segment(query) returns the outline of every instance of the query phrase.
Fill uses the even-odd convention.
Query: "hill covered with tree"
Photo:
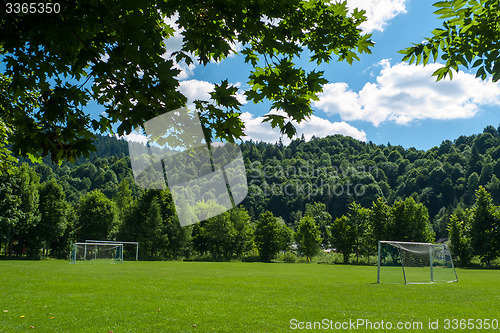
[[[169,191],[141,190],[134,181],[126,142],[112,137],[98,137],[96,143],[97,150],[86,159],[80,158],[74,163],[53,164],[48,160],[36,165],[23,160],[8,173],[2,173],[0,187],[0,244],[5,254],[16,254],[67,256],[69,242],[95,238],[104,239],[136,240],[144,244],[143,258],[170,258],[209,254],[215,258],[241,257],[253,254],[269,261],[279,251],[289,250],[292,243],[297,243],[296,250],[309,258],[322,247],[333,247],[345,254],[344,260],[350,261],[349,253],[357,257],[372,254],[378,239],[392,239],[414,241],[433,241],[450,237],[458,256],[467,263],[475,253],[489,263],[498,256],[498,250],[488,253],[477,244],[477,234],[491,230],[491,249],[499,248],[497,206],[500,202],[500,130],[490,125],[481,134],[463,136],[426,151],[391,145],[376,145],[337,135],[324,138],[296,139],[288,145],[248,141],[240,145],[245,163],[249,188],[248,196],[237,209],[190,227],[180,228]]]

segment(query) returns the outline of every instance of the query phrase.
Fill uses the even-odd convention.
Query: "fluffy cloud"
[[[210,83],[210,82],[193,79],[189,80],[180,81],[179,91],[188,98],[188,104],[193,103],[195,99],[206,100],[210,100],[210,92],[212,92],[214,88],[214,84]],[[246,104],[247,102],[245,97],[242,91],[238,90],[236,94],[236,99],[242,104]],[[238,82],[234,84],[234,86],[239,87],[242,85]]]
[[[385,121],[391,121],[401,124],[407,124],[413,121],[425,119],[437,119],[441,120],[470,118],[479,112],[479,106],[486,104],[500,104],[500,86],[489,81],[482,81],[469,74],[463,72],[455,73],[451,82],[448,78],[438,82],[430,75],[442,65],[436,64],[430,64],[425,67],[409,65],[405,63],[401,63],[391,66],[388,60],[383,60],[380,64],[382,69],[376,79],[376,83],[368,83],[358,92],[351,91],[346,83],[332,83],[324,85],[324,91],[319,97],[319,101],[314,102],[315,107],[329,114],[339,114],[343,120],[363,120],[371,122],[376,126]]]
[[[366,141],[366,133],[357,129],[350,125],[344,122],[331,122],[328,120],[313,115],[308,121],[304,121],[299,124],[295,124],[299,138],[303,133],[306,140],[310,140],[312,136],[319,137],[324,137],[329,135],[340,134],[347,136],[349,136],[362,141]],[[245,132],[247,136],[242,139],[246,140],[263,141],[271,143],[277,142],[280,137],[279,129],[272,129],[269,123],[262,123],[263,117],[255,117],[252,113],[246,112],[241,115],[242,120],[245,124]],[[283,142],[287,145],[290,141],[287,137],[283,137]]]
[[[369,33],[373,32],[375,30],[383,31],[388,22],[396,16],[406,12],[405,2],[408,0],[348,0],[348,6],[351,8],[365,9],[368,20],[361,25],[364,32]]]
[[[214,88],[213,84],[206,81],[191,79],[193,80],[185,80],[180,82],[179,91],[188,99],[188,103],[192,103],[195,99],[206,100],[210,100],[210,92],[212,92]]]
[[[144,144],[145,144],[148,142],[148,138],[143,134],[139,134],[138,132],[134,131],[132,131],[129,135],[125,134],[121,136],[117,136],[119,135],[115,134],[115,137],[118,139],[122,138],[128,142],[138,142]]]

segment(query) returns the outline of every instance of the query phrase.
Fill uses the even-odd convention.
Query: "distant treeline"
[[[115,239],[141,242],[143,258],[175,258],[207,255],[217,258],[229,258],[260,255],[262,259],[269,260],[279,251],[293,250],[309,257],[320,248],[332,248],[357,258],[373,254],[377,239],[428,241],[450,238],[453,251],[466,265],[475,254],[486,264],[498,257],[500,244],[497,208],[500,198],[500,137],[498,129],[489,125],[481,134],[460,137],[454,141],[445,141],[439,146],[426,151],[362,142],[338,135],[307,141],[298,138],[288,145],[247,142],[241,144],[250,192],[239,208],[207,221],[182,229],[176,220],[175,209],[168,191],[142,190],[134,182],[126,142],[109,137],[98,137],[95,152],[87,159],[81,158],[74,164],[53,165],[48,159],[41,164],[32,164],[22,159],[9,173],[2,172],[0,187],[0,243],[4,254],[17,254],[35,257],[46,255],[61,257],[68,256],[68,243],[88,239]],[[263,255],[265,237],[260,236],[266,221],[275,219],[277,226],[272,227],[284,240],[275,242],[269,255]],[[489,235],[483,241],[481,247],[475,233]],[[481,205],[489,215],[477,212]],[[306,231],[313,230],[309,238],[303,235]],[[314,248],[314,252],[307,252],[306,247]]]

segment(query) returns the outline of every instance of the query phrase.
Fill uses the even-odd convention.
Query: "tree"
[[[120,221],[122,222],[125,221],[125,216],[130,213],[131,206],[133,205],[133,201],[132,192],[130,188],[130,184],[128,179],[123,179],[118,186],[118,190],[114,198],[118,209]]]
[[[114,233],[116,229],[118,221],[118,215],[115,203],[109,199],[102,193],[98,190],[94,190],[83,197],[80,201],[77,210],[77,214],[78,218],[75,227],[75,235],[78,241],[83,241],[87,239],[105,240],[109,239],[113,239]]]
[[[376,251],[379,240],[388,240],[388,229],[392,223],[391,220],[392,219],[391,208],[387,205],[382,197],[381,197],[374,201],[370,210],[369,219],[369,227],[370,233],[367,241],[369,248],[371,248],[372,252]]]
[[[343,254],[343,260],[346,265],[349,261],[349,257],[354,251],[356,243],[356,235],[355,226],[352,225],[352,221],[345,215],[334,221],[330,229],[331,239],[332,246],[338,251]]]
[[[40,240],[35,229],[40,220],[40,216],[38,208],[39,202],[39,195],[38,191],[39,183],[39,178],[27,164],[22,164],[19,168],[15,167],[8,173],[3,173],[0,177],[0,239],[3,238],[3,241],[12,248],[13,242],[18,241],[15,250],[17,256],[21,255],[25,246],[28,250],[28,256],[37,257],[40,246]]]
[[[12,156],[11,150],[7,147],[8,143],[8,138],[12,131],[11,129],[7,127],[7,126],[1,118],[0,120],[0,177],[4,171],[8,173],[12,170],[12,165],[17,162],[16,158]],[[2,98],[3,87],[0,86],[0,114],[1,114],[4,104]],[[0,79],[0,85],[3,84]]]
[[[193,246],[194,250],[201,254],[202,255],[204,255],[208,250],[207,238],[206,238],[204,225],[206,222],[204,221],[200,221],[202,222],[197,223],[193,226],[192,233],[192,238]]]
[[[492,74],[494,83],[500,79],[500,63],[498,59],[500,50],[498,44],[500,37],[500,28],[498,24],[500,17],[500,4],[498,0],[447,0],[437,2],[433,5],[439,9],[434,13],[439,15],[439,19],[445,19],[443,26],[432,31],[432,37],[427,38],[421,43],[400,51],[404,56],[403,61],[427,64],[430,61],[436,62],[439,54],[446,64],[434,72],[432,76],[437,76],[437,81],[449,75],[452,80],[452,69],[458,72],[459,66],[477,68],[475,76],[485,80],[489,74]]]
[[[278,252],[280,248],[279,230],[279,226],[276,218],[269,210],[260,214],[259,219],[256,226],[255,233],[255,241],[259,254],[260,259],[264,261],[269,261],[275,257]]]
[[[234,245],[236,237],[236,231],[232,223],[228,211],[207,220],[204,226],[206,240],[208,249],[214,258],[217,259],[223,257],[227,259],[232,257],[234,250]]]
[[[488,265],[498,255],[498,251],[496,237],[497,236],[496,229],[500,227],[500,225],[497,211],[499,207],[495,207],[492,203],[491,195],[481,186],[476,192],[476,201],[472,209],[473,215],[471,229],[471,245],[475,255],[477,255],[482,259],[480,260]]]
[[[45,255],[48,255],[48,251],[53,251],[51,253],[64,251],[67,247],[67,239],[64,239],[65,232],[68,225],[68,216],[70,212],[70,208],[65,199],[65,195],[62,187],[53,177],[40,186],[39,193],[39,208],[41,219],[36,228],[38,236],[44,243],[46,251]],[[58,253],[61,255],[64,253]]]
[[[422,242],[432,242],[435,235],[430,225],[428,212],[426,207],[420,203],[416,203],[414,199],[411,197],[394,203],[392,210],[392,217],[389,235],[388,236],[392,239],[403,241]]]
[[[322,240],[320,231],[313,218],[309,216],[305,216],[301,220],[296,233],[295,238],[298,244],[299,251],[306,255],[308,263],[311,259],[311,258],[318,253],[321,249],[320,245],[321,245]]]
[[[362,250],[367,250],[369,246],[369,242],[368,240],[371,232],[369,228],[369,224],[370,210],[354,202],[352,202],[349,208],[348,216],[352,226],[354,227],[355,239],[355,243],[354,252],[356,255],[356,262],[359,262],[359,256],[360,252],[366,253],[367,252]]]
[[[254,244],[253,236],[254,232],[251,223],[251,219],[246,210],[242,208],[236,207],[229,211],[231,221],[234,227],[236,233],[233,246],[233,251],[236,257],[241,257],[245,253],[251,250]]]
[[[6,173],[2,173],[0,176],[0,243],[5,245],[5,254],[11,254],[9,248],[13,240],[13,229],[19,218],[19,213],[20,199],[16,194],[17,183],[15,178]]]
[[[142,243],[145,252],[148,253],[151,258],[157,257],[164,252],[169,237],[165,237],[163,226],[163,220],[161,214],[161,208],[157,197],[153,197],[148,210],[144,223]]]
[[[306,204],[304,216],[308,216],[312,217],[318,226],[320,230],[322,240],[322,244],[324,247],[328,246],[329,238],[328,232],[328,228],[332,221],[332,216],[328,212],[324,203],[318,202],[314,202],[311,204]]]
[[[279,246],[279,250],[281,251],[285,251],[289,250],[291,245],[293,241],[294,235],[293,230],[288,227],[285,222],[282,218],[277,218],[278,224],[278,230]]]
[[[253,67],[249,77],[250,88],[246,93],[247,100],[257,103],[268,99],[272,109],[283,111],[283,115],[269,114],[264,119],[290,137],[296,132],[291,120],[299,122],[312,115],[311,103],[327,81],[321,71],[307,71],[295,65],[294,61],[302,55],[319,64],[335,60],[351,62],[359,59],[358,54],[369,53],[374,43],[359,27],[366,19],[364,11],[348,10],[346,2],[284,0],[268,2],[242,1],[203,1],[187,5],[177,1],[134,0],[118,5],[112,0],[91,1],[80,0],[62,6],[59,13],[40,15],[3,12],[0,20],[1,44],[0,54],[5,71],[0,77],[0,84],[4,89],[2,104],[2,117],[8,126],[16,124],[10,137],[14,152],[37,157],[50,154],[54,161],[71,160],[92,150],[93,131],[127,133],[147,120],[186,104],[186,97],[179,92],[178,62],[188,65],[196,61],[203,65],[223,59],[235,52],[234,45],[241,45],[244,60]],[[244,135],[236,87],[224,80],[216,85],[209,101],[196,101],[205,130],[214,134],[206,136],[233,141]],[[173,24],[166,23],[169,18],[177,24],[183,38],[181,50],[171,53],[164,41],[174,35]],[[107,115],[93,120],[82,110],[92,99],[104,107]]]
[[[461,210],[450,216],[450,220],[448,227],[450,250],[453,255],[457,256],[460,266],[465,267],[468,265],[472,257],[472,252],[470,236],[469,237],[472,217],[472,211],[468,209],[464,211]]]

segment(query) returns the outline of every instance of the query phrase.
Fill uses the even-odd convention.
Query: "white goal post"
[[[100,243],[119,244],[128,244],[135,245],[135,260],[138,261],[139,253],[139,242],[118,241],[112,241],[94,240],[87,240],[84,242],[89,243]]]
[[[448,246],[445,244],[439,244],[412,242],[386,241],[378,241],[378,248],[377,275],[377,283],[386,282],[403,282],[406,284],[425,283],[444,282],[457,282],[458,278]]]
[[[72,244],[70,256],[70,262],[74,264],[78,261],[84,261],[97,260],[117,262],[123,263],[123,244],[96,242],[91,243],[91,242],[80,243],[82,242],[77,242]]]

